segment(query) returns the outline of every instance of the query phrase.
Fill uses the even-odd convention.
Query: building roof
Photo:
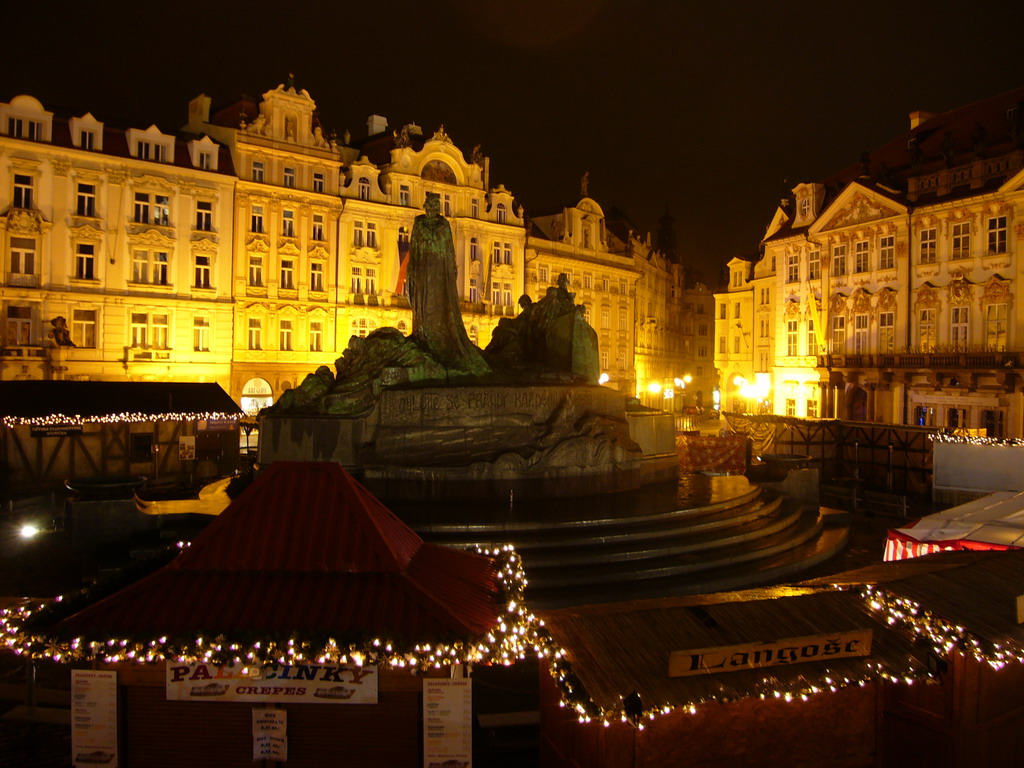
[[[372,635],[428,643],[453,637],[472,638],[491,629],[500,614],[496,568],[492,558],[425,543],[339,465],[333,463],[274,462],[171,563],[147,577],[63,620],[56,628],[62,633],[89,637],[221,634],[231,637],[276,636],[285,633],[306,637],[350,637]]]
[[[149,415],[174,414],[208,414],[241,415],[241,409],[217,383],[128,382],[59,381],[17,380],[13,381],[0,381],[0,417],[31,420],[58,415],[83,418],[115,416],[123,414]]]

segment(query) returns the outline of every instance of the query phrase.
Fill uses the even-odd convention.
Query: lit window
[[[369,200],[370,198],[371,185],[369,179],[365,177],[360,177],[357,187],[358,189],[358,196],[360,200]]]
[[[324,264],[321,262],[310,262],[310,291],[320,293],[324,291]]]
[[[249,318],[248,323],[248,349],[253,350],[258,350],[262,349],[262,320],[258,318]]]
[[[209,289],[211,286],[211,256],[204,254],[195,254],[194,273],[194,287],[198,288]]]
[[[1006,253],[1007,243],[1007,217],[1001,216],[988,219],[988,241],[987,250],[988,254],[1001,254]]]
[[[96,217],[96,187],[92,184],[77,183],[76,206],[76,215],[84,217]]]
[[[202,317],[193,317],[193,347],[194,351],[209,351],[210,347],[210,323],[208,318]]]
[[[252,254],[249,256],[248,281],[249,286],[259,287],[263,286],[263,255]]]
[[[88,310],[74,309],[72,316],[72,340],[76,346],[84,348],[96,348],[96,310]]]
[[[930,264],[936,262],[936,256],[937,230],[933,228],[922,230],[919,237],[919,260],[921,264]]]
[[[951,232],[952,236],[951,259],[964,259],[970,257],[970,222],[961,222],[952,224]]]
[[[280,273],[280,288],[283,290],[294,290],[294,262],[290,259],[282,259]]]
[[[263,206],[255,205],[251,208],[250,225],[250,231],[253,233],[264,233],[264,211]]]
[[[196,230],[203,231],[212,231],[212,213],[213,205],[211,201],[196,201]]]
[[[33,206],[33,178],[27,175],[15,174],[13,185],[13,196],[12,207],[16,208],[31,209]]]
[[[295,236],[294,215],[294,211],[285,208],[282,212],[282,236],[291,238]]]
[[[309,328],[310,332],[309,347],[310,351],[322,352],[323,346],[323,324],[319,321],[311,321]]]
[[[893,235],[881,237],[879,243],[879,269],[891,269],[895,267],[895,237]]]
[[[279,324],[279,349],[283,351],[291,351],[293,347],[292,344],[292,333],[293,329],[291,320],[281,320]]]

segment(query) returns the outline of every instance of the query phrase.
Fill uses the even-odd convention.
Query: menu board
[[[264,760],[272,760],[282,762],[287,762],[287,710],[281,709],[260,708],[252,710],[253,754],[253,761]]]
[[[117,703],[116,671],[71,670],[72,692],[72,763],[77,768],[94,768],[99,765],[111,768],[118,766]]]
[[[472,718],[471,679],[457,679],[425,678],[423,690],[424,756],[423,768],[470,768],[472,760]]]

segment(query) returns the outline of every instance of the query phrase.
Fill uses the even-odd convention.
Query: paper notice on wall
[[[287,711],[283,709],[261,709],[252,709],[253,755],[253,761],[264,760],[272,760],[280,762],[287,762]]]
[[[472,707],[470,679],[455,679],[425,678],[423,682],[424,768],[470,768],[472,759]]]
[[[193,434],[189,436],[179,436],[179,460],[183,461],[196,459],[196,438]]]
[[[94,768],[99,765],[114,768],[118,767],[117,700],[116,671],[71,670],[72,726],[72,764],[77,768]]]

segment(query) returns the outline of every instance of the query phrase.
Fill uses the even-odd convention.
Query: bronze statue
[[[469,341],[461,315],[457,284],[457,272],[451,227],[446,219],[440,215],[440,202],[438,193],[427,192],[424,207],[426,213],[416,217],[411,236],[408,275],[409,294],[412,310],[412,339],[450,372],[466,375],[483,375],[490,371],[478,348]]]
[[[58,316],[50,320],[52,330],[48,333],[56,346],[69,347],[76,347],[77,345],[73,342],[66,320],[63,316]]]

